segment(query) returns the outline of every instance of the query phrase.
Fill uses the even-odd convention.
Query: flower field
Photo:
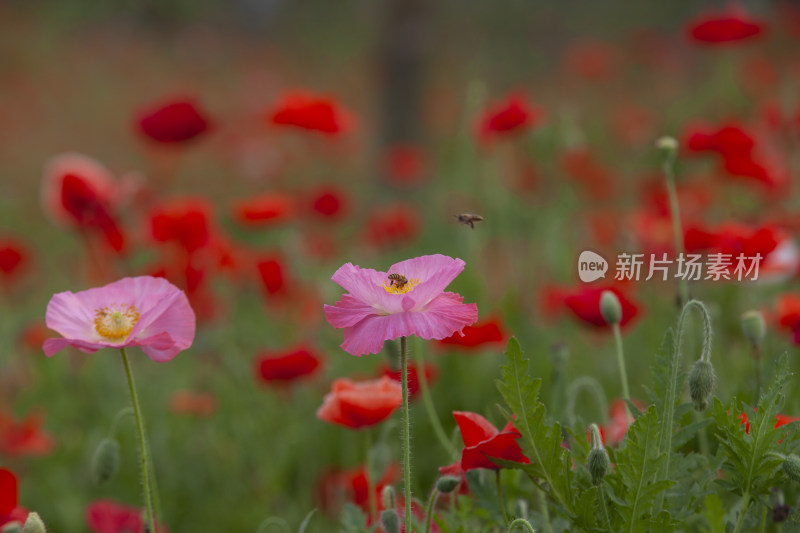
[[[35,0],[0,4],[0,356],[0,532],[275,532],[745,532],[800,531],[800,405],[797,348],[800,343],[800,59],[800,6],[793,2],[692,3],[591,3],[414,1],[122,2]]]

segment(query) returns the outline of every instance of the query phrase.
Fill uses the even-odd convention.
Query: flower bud
[[[95,450],[91,463],[91,473],[95,484],[99,485],[109,480],[118,470],[120,459],[120,447],[118,441],[113,438],[105,438],[99,444]]]
[[[661,150],[667,152],[676,152],[679,146],[678,141],[674,138],[670,136],[661,136],[656,142],[656,147]]]
[[[21,533],[46,533],[46,529],[44,524],[38,513],[34,512],[28,513],[28,515]]]
[[[394,509],[389,509],[381,512],[380,519],[381,524],[386,533],[399,533],[400,529],[400,521],[399,517],[397,513]]]
[[[388,485],[383,488],[381,496],[384,509],[393,509],[395,506],[395,491],[393,487]]]
[[[762,313],[758,311],[748,311],[741,315],[741,326],[743,335],[753,347],[759,347],[764,339],[766,331],[765,321]]]
[[[620,302],[616,294],[611,291],[607,290],[602,292],[600,300],[600,308],[601,314],[608,325],[612,325],[619,324],[622,318],[622,310]]]
[[[693,366],[689,373],[689,388],[690,394],[695,410],[700,412],[704,411],[707,407],[713,391],[715,377],[713,367],[710,361],[706,361],[699,359]]]
[[[789,454],[786,458],[783,464],[784,470],[789,478],[798,483],[800,483],[800,457],[794,454]]]
[[[6,524],[0,528],[0,532],[5,533],[22,533],[22,528],[20,522],[14,521]]]
[[[436,485],[436,489],[441,493],[449,493],[456,489],[460,484],[461,480],[457,477],[448,475],[445,475],[438,479]]]
[[[608,471],[610,464],[610,460],[607,452],[602,443],[599,427],[595,424],[591,424],[590,429],[590,433],[591,449],[588,456],[588,466],[593,485],[597,485],[601,482]]]

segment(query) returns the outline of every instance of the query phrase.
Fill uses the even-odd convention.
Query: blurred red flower
[[[524,131],[538,124],[545,114],[541,108],[530,105],[521,94],[510,94],[506,99],[491,106],[481,115],[477,128],[479,140],[488,141],[497,136],[507,136]]]
[[[595,41],[581,41],[571,45],[567,51],[564,62],[569,71],[589,81],[605,81],[613,78],[618,70],[618,61],[613,47],[607,43]]]
[[[255,196],[246,200],[242,200],[238,201],[233,204],[233,216],[236,221],[242,224],[250,226],[260,226],[282,222],[292,217],[293,205],[292,199],[286,195],[275,193],[268,193]]]
[[[607,423],[599,427],[601,435],[601,439],[605,445],[610,446],[618,444],[625,436],[629,426],[634,420],[632,415],[628,416],[626,407],[626,403],[623,399],[619,398],[611,403],[609,407],[609,417]],[[638,400],[632,398],[632,402],[641,409],[644,405]]]
[[[792,422],[800,421],[800,417],[795,417],[779,414],[775,418],[776,422],[773,428],[777,428],[788,424]],[[745,432],[749,434],[749,422],[747,414],[743,411],[739,416],[741,422],[745,427]]]
[[[257,378],[265,383],[278,385],[290,383],[303,378],[311,377],[320,369],[322,362],[320,357],[307,347],[301,347],[279,352],[260,352],[256,359],[256,368]]]
[[[339,218],[344,214],[346,207],[346,200],[344,192],[332,186],[324,186],[310,193],[309,198],[312,211],[322,217],[329,218]]]
[[[713,13],[702,15],[690,21],[687,26],[687,32],[692,40],[699,43],[709,45],[717,45],[731,43],[752,38],[762,34],[766,29],[764,23],[749,17],[742,9],[729,9],[727,13]]]
[[[384,174],[391,183],[399,185],[404,185],[417,184],[423,181],[428,168],[428,162],[426,156],[421,147],[413,144],[397,144],[387,148],[383,156],[383,166]]]
[[[609,328],[600,311],[600,301],[602,293],[607,290],[613,292],[619,300],[622,308],[622,318],[620,322],[621,327],[625,326],[639,313],[639,308],[620,290],[616,287],[610,286],[595,286],[588,288],[582,288],[564,295],[563,304],[578,318],[586,323],[599,328]]]
[[[389,418],[402,403],[402,386],[388,377],[384,376],[375,380],[355,382],[345,378],[337,379],[333,383],[331,392],[325,396],[322,406],[317,410],[317,418],[324,421],[353,429],[358,429],[375,425]]]
[[[31,252],[22,243],[15,239],[11,238],[0,238],[0,273],[5,280],[10,281],[17,279],[29,266]]]
[[[375,247],[390,247],[408,243],[417,237],[420,231],[419,214],[410,207],[403,204],[394,204],[373,212],[369,215],[365,224],[365,239],[367,243]]]
[[[55,444],[53,437],[42,430],[43,416],[36,414],[30,414],[22,420],[17,422],[11,413],[0,411],[0,456],[10,457],[33,456],[39,456],[48,454],[53,451]]]
[[[369,495],[366,471],[363,466],[350,470],[332,470],[327,472],[322,476],[317,485],[317,497],[321,508],[328,516],[337,514],[342,503],[346,501],[352,502],[361,508],[365,513],[369,513]],[[389,465],[382,477],[373,484],[374,493],[379,512],[384,509],[381,494],[385,486],[393,484],[398,477],[399,469],[396,465]]]
[[[567,176],[576,182],[590,198],[597,200],[609,199],[614,193],[614,182],[612,174],[600,165],[593,154],[585,146],[566,150],[561,157],[561,165]]]
[[[172,413],[180,415],[188,415],[202,417],[208,417],[214,414],[217,409],[217,399],[214,394],[207,392],[200,392],[188,390],[178,390],[171,395],[169,406]]]
[[[470,350],[482,347],[487,344],[493,344],[504,343],[506,336],[502,324],[497,318],[490,318],[470,326],[467,326],[462,330],[463,336],[456,333],[438,342],[452,348],[460,347],[461,349]]]
[[[457,490],[457,494],[467,494],[469,491],[469,486],[466,477],[466,473],[461,466],[461,460],[458,460],[450,465],[443,466],[438,468],[439,473],[444,476],[447,475],[457,477],[461,480]]]
[[[20,331],[19,341],[22,347],[27,351],[41,353],[42,346],[45,340],[53,336],[53,331],[48,328],[44,320],[37,320],[28,324]]]
[[[343,133],[351,127],[351,119],[348,112],[343,109],[332,97],[312,94],[303,90],[293,90],[285,93],[281,98],[267,114],[268,118],[273,124],[294,127],[312,131],[317,131],[332,135]]]
[[[205,112],[191,99],[178,99],[159,103],[152,106],[139,113],[136,119],[139,131],[149,139],[160,143],[171,144],[182,143],[195,138],[209,130],[210,124]]]
[[[479,414],[470,412],[453,411],[453,415],[460,429],[464,446],[461,457],[461,467],[464,472],[478,468],[484,468],[496,470],[502,468],[491,461],[492,457],[523,463],[530,463],[529,459],[525,457],[516,441],[520,436],[519,432],[514,428],[512,422],[508,422],[500,432],[489,421]]]
[[[187,197],[165,201],[150,211],[150,224],[153,237],[155,241],[164,243],[173,242],[188,253],[192,253],[208,244],[210,240],[212,231],[212,217],[213,209],[210,203],[204,198]]]
[[[800,295],[790,293],[779,296],[776,306],[776,312],[779,326],[785,329],[794,330],[796,326],[800,325]]]
[[[268,256],[259,258],[256,262],[256,268],[265,291],[269,295],[277,295],[284,294],[287,289],[285,275],[285,266],[282,258],[278,256]]]
[[[142,509],[118,503],[111,500],[101,500],[94,501],[87,506],[85,516],[87,526],[92,533],[144,533],[145,527],[142,517]],[[167,533],[167,528],[163,524],[156,526],[157,533]]]
[[[0,527],[13,522],[19,522],[21,526],[25,521],[27,517],[28,511],[18,505],[18,481],[14,473],[5,468],[0,468]]]
[[[420,391],[419,374],[417,366],[414,362],[408,365],[408,380],[409,394],[411,398],[415,398]],[[388,365],[384,364],[378,369],[381,374],[390,378],[398,383],[402,384],[402,377],[400,369],[391,369]],[[424,364],[424,373],[425,381],[430,387],[437,377],[438,371],[434,365],[428,364]]]

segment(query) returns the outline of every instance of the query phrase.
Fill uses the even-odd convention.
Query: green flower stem
[[[734,531],[734,533],[740,533],[741,529],[745,516],[750,504],[750,496],[749,491],[746,491],[742,498],[742,503],[741,508]]]
[[[411,481],[410,452],[410,431],[408,374],[408,360],[407,337],[400,337],[400,355],[402,382],[402,403],[403,425],[402,440],[403,438],[403,465],[405,506],[404,519],[406,531],[410,532],[412,527],[411,516]]]
[[[761,391],[761,350],[759,346],[755,346],[752,348],[752,352],[755,364],[755,374],[756,384],[754,400],[753,404],[758,405],[760,399]]]
[[[571,427],[575,422],[575,407],[580,393],[585,390],[593,396],[594,404],[597,408],[600,422],[604,424],[608,421],[608,413],[607,409],[608,401],[602,386],[596,379],[590,376],[581,376],[572,381],[567,389],[567,395],[566,414],[567,420]]]
[[[147,516],[146,517],[150,532],[156,532],[150,480],[150,472],[151,474],[149,453],[146,439],[143,419],[133,376],[125,348],[121,347],[121,354],[127,377],[138,434],[140,453],[140,465],[145,504]]]
[[[624,358],[622,338],[620,328],[618,323],[612,325],[615,340],[617,359],[618,363],[622,388],[623,394],[623,398],[626,400],[630,400],[630,396],[626,371]],[[625,406],[626,412],[628,419],[631,415],[627,402]]]
[[[507,533],[512,533],[513,530],[518,526],[528,531],[528,533],[536,533],[536,530],[532,526],[526,519],[522,518],[517,518],[510,523],[508,528]]]
[[[607,527],[609,531],[613,531],[611,524],[610,517],[608,511],[606,500],[603,488],[603,484],[601,480],[599,487],[599,496],[604,515],[606,521]]]
[[[672,150],[667,153],[662,167],[664,172],[669,200],[671,217],[672,221],[675,252],[678,257],[685,253],[682,227],[680,217],[680,211],[675,182],[674,169],[674,164],[676,156],[676,151]],[[683,276],[679,278],[678,283],[680,306],[684,306],[689,301],[688,280]]]
[[[372,435],[369,428],[365,428],[363,432],[364,434],[365,460],[365,469],[367,488],[369,506],[370,516],[377,520],[378,517],[378,510],[377,501],[374,488],[373,471],[371,458],[372,440]]]
[[[436,487],[434,487],[429,498],[426,510],[425,519],[425,533],[429,533],[430,531],[431,522],[433,521],[433,508],[440,493]]]
[[[549,510],[547,501],[546,496],[544,490],[538,487],[533,490],[535,491],[537,497],[539,510],[543,518],[544,522],[544,526],[548,533],[552,533],[552,528],[550,522]]]
[[[442,445],[451,457],[455,457],[459,455],[459,451],[453,446],[452,442],[448,439],[446,434],[437,415],[425,376],[424,362],[421,350],[418,348],[415,352],[415,356],[417,363],[417,378],[422,397],[423,402],[426,412],[436,435]]]
[[[501,477],[501,470],[499,469],[495,471],[496,473],[496,483],[498,499],[499,506],[504,520],[504,525],[509,523],[509,518],[507,512],[502,490]]]

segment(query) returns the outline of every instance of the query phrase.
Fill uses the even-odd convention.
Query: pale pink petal
[[[327,319],[332,326],[336,328],[341,328],[353,326],[367,317],[379,314],[374,307],[354,297],[349,294],[345,294],[334,306],[324,305],[324,311]]]
[[[385,340],[392,340],[400,337],[414,334],[413,326],[409,317],[410,313],[401,313],[383,316],[373,316],[366,318],[354,326],[344,329],[344,342],[339,346],[352,355],[360,356],[370,353],[380,353]]]
[[[463,260],[452,258],[439,254],[414,258],[397,263],[391,266],[388,273],[400,273],[410,280],[418,279],[420,284],[407,294],[414,299],[416,311],[422,308],[432,299],[442,293],[447,286],[464,270],[465,264]]]
[[[388,294],[383,287],[388,281],[387,274],[371,269],[363,269],[350,263],[346,263],[335,272],[331,279],[345,289],[354,297],[370,305],[381,305],[386,302],[385,296]]]
[[[133,345],[139,346],[146,355],[155,362],[166,362],[172,359],[181,351],[185,348],[179,346],[170,335],[169,333],[163,332],[151,337],[136,340]]]
[[[106,346],[99,344],[76,339],[54,338],[46,339],[43,344],[43,350],[46,356],[50,357],[64,348],[68,346],[73,346],[86,353],[93,353]]]
[[[46,324],[48,328],[68,338],[89,338],[96,334],[94,330],[94,310],[88,308],[80,298],[70,291],[55,294],[47,305],[46,316]]]
[[[475,323],[479,317],[476,303],[466,304],[462,303],[463,297],[447,291],[431,301],[423,311],[416,311],[408,313],[412,321],[414,333],[424,339],[435,339],[439,340],[450,336],[456,332],[460,332],[466,326]]]

